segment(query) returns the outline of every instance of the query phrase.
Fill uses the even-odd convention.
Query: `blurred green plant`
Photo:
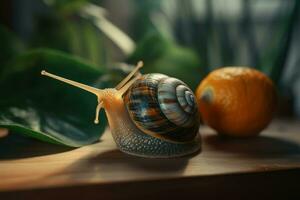
[[[36,16],[35,28],[29,44],[30,48],[51,48],[61,50],[86,59],[90,62],[94,64],[94,66],[104,66],[107,64],[108,56],[106,51],[104,51],[104,37],[92,23],[91,21],[84,19],[77,14],[89,2],[86,0],[77,0],[73,1],[67,0],[60,1],[56,0],[48,0],[44,1],[47,6],[46,12],[40,13],[34,13]]]
[[[106,14],[105,10],[99,6],[90,3],[82,9],[81,13],[84,18],[89,19],[91,20],[96,27],[106,35],[110,40],[114,42],[115,45],[117,45],[124,55],[128,55],[132,53],[135,48],[135,43],[131,38],[112,23],[105,18],[105,14]]]
[[[204,73],[201,69],[201,63],[196,53],[192,50],[188,48],[182,47],[169,40],[157,32],[153,32],[148,34],[138,45],[133,54],[129,56],[128,61],[130,63],[135,63],[142,58],[145,63],[145,67],[141,70],[146,73],[162,73],[179,79],[183,81],[189,85],[193,91],[195,90],[200,81],[204,77]]]
[[[196,52],[201,61],[201,70],[206,74],[210,71],[216,68],[229,65],[234,66],[249,65],[265,73],[273,79],[276,84],[280,84],[282,73],[286,63],[293,31],[299,20],[299,8],[300,1],[296,0],[290,1],[267,2],[275,7],[271,9],[266,9],[266,16],[261,15],[262,9],[258,9],[257,5],[266,2],[248,0],[238,1],[234,8],[227,7],[221,8],[225,3],[221,0],[214,2],[210,0],[199,1],[189,0],[159,1],[161,0],[145,1],[141,1],[135,0],[134,5],[135,9],[133,21],[134,32],[137,36],[139,40],[143,41],[143,34],[148,33],[154,30],[158,30],[181,45],[189,48]],[[226,11],[233,11],[234,13],[226,13]],[[266,33],[267,39],[263,39]]]
[[[81,57],[88,60],[96,66],[106,66],[113,61],[110,46],[114,45],[118,47],[124,55],[128,55],[133,51],[135,44],[128,36],[106,18],[106,11],[101,7],[91,3],[89,0],[74,0],[76,1],[65,0],[61,1],[57,0],[49,0],[44,1],[48,7],[48,12],[38,14],[37,18],[35,34],[33,35],[33,39],[30,43],[32,48],[47,47],[62,50]],[[109,40],[112,45],[109,45]]]
[[[11,59],[15,56],[21,53],[25,48],[25,47],[23,43],[18,37],[14,35],[14,33],[10,31],[6,28],[5,27],[0,25],[0,44],[1,42],[0,48],[0,73],[3,67],[1,65],[2,65],[6,62]]]

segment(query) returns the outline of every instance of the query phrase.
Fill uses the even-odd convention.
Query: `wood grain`
[[[271,126],[262,133],[259,137],[247,139],[234,139],[220,138],[208,127],[202,126],[200,130],[202,137],[202,149],[200,153],[187,157],[172,159],[148,159],[135,157],[124,154],[117,149],[108,130],[104,135],[100,142],[95,144],[76,149],[72,149],[43,143],[11,134],[4,138],[0,138],[0,191],[5,192],[40,190],[70,188],[103,186],[104,188],[110,185],[130,183],[131,184],[143,182],[151,182],[154,184],[159,181],[170,180],[184,180],[182,183],[188,180],[194,178],[207,180],[209,177],[228,176],[234,176],[240,174],[264,173],[280,170],[289,170],[294,169],[299,179],[300,161],[300,123],[287,121],[274,121]]]

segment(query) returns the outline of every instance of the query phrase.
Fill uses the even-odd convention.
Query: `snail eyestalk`
[[[98,98],[98,104],[96,108],[96,111],[94,123],[97,124],[99,123],[99,115],[100,111],[103,106],[103,102]]]
[[[126,92],[138,78],[139,78],[143,75],[138,75],[132,79],[125,84],[119,91],[121,95],[124,95]]]
[[[47,76],[60,81],[64,82],[73,86],[77,87],[94,94],[97,96],[99,96],[102,92],[101,90],[84,84],[74,81],[58,76],[50,73],[44,70],[40,72],[42,73],[41,74],[45,76]]]
[[[139,61],[134,69],[119,83],[115,88],[118,90],[122,88],[133,76],[137,74],[137,75],[141,75],[140,71],[139,73],[140,68],[142,68],[144,64],[143,61]]]

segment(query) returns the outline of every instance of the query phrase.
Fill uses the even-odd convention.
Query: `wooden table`
[[[263,198],[274,197],[282,197],[288,199],[300,197],[300,122],[277,120],[257,138],[245,139],[226,139],[218,137],[209,127],[202,126],[200,130],[203,141],[202,150],[199,154],[187,157],[174,159],[147,159],[130,156],[120,152],[116,147],[108,130],[99,143],[76,149],[70,149],[54,145],[47,144],[12,134],[0,140],[0,199],[82,199],[103,199],[134,198],[152,199],[156,197],[167,198],[174,197],[187,198],[197,196],[204,199],[213,198],[249,199],[259,197]]]

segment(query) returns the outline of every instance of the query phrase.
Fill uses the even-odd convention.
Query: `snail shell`
[[[134,83],[125,95],[124,101],[130,116],[136,126],[146,134],[173,142],[183,143],[192,141],[198,133],[199,125],[198,107],[193,93],[186,84],[179,80],[162,74],[146,74],[134,82]]]

